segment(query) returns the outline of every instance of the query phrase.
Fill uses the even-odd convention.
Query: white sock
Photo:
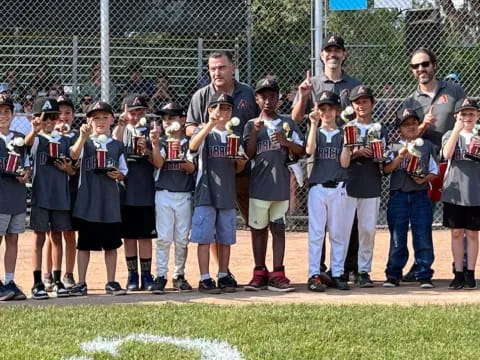
[[[5,273],[5,284],[7,284],[14,280],[14,273]]]
[[[219,272],[218,275],[218,279],[228,276],[228,273],[226,272]]]
[[[207,274],[201,274],[200,279],[202,281],[206,280],[211,278],[209,273],[205,273]]]

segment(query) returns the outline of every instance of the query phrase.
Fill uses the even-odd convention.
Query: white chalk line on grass
[[[185,349],[199,351],[202,360],[243,360],[241,353],[233,346],[225,342],[221,342],[216,340],[210,340],[202,338],[184,338],[146,334],[130,334],[122,338],[107,338],[99,337],[91,341],[85,342],[80,345],[83,352],[88,354],[103,353],[108,353],[114,356],[118,355],[118,351],[122,344],[132,341],[148,344],[149,343],[155,344],[162,343],[174,345]],[[93,358],[84,355],[65,358],[67,360],[93,360]]]

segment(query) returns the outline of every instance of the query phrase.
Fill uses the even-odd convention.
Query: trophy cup
[[[292,141],[293,132],[288,122],[284,122],[283,124],[283,128],[285,135],[287,141]],[[288,152],[288,157],[286,161],[286,166],[294,164],[298,162],[298,157],[293,155],[290,151],[289,149]]]
[[[418,138],[413,141],[407,143],[407,149],[409,154],[407,159],[408,159],[405,171],[406,171],[408,175],[415,177],[424,177],[424,174],[422,174],[422,169],[420,163],[421,153],[415,147],[421,147],[424,143],[422,138]]]
[[[358,142],[359,133],[359,129],[353,124],[346,124],[348,125],[344,126],[345,140],[346,141],[345,146],[351,147],[363,145]]]
[[[95,138],[92,139],[96,149],[95,167],[94,170],[95,173],[106,173],[110,171],[114,171],[116,169],[108,164],[107,159],[108,150],[106,147],[106,143],[108,139],[106,135],[102,134]]]
[[[382,162],[386,160],[384,153],[384,148],[383,141],[379,138],[381,138],[381,124],[375,123],[368,129],[368,136],[369,142],[371,146],[373,154],[373,162]]]
[[[473,130],[474,135],[471,139],[469,143],[465,152],[464,157],[474,161],[480,161],[480,143],[479,128],[477,124]]]
[[[5,167],[1,172],[2,175],[11,177],[15,177],[20,176],[20,172],[21,168],[20,164],[21,156],[19,152],[15,149],[24,146],[24,139],[19,137],[18,137],[11,140],[7,145],[8,151],[9,149],[7,160]]]
[[[165,130],[167,137],[167,141],[166,162],[185,162],[184,158],[182,153],[181,155],[181,143],[179,139],[173,138],[172,133],[178,132],[181,128],[180,122],[175,121],[170,124]]]
[[[231,120],[226,123],[226,128],[228,132],[227,139],[227,156],[231,158],[243,158],[243,149],[240,143],[240,137],[234,133],[233,127],[240,125],[240,119],[234,116]]]
[[[60,136],[59,131],[55,130],[49,135],[44,136],[49,140],[48,147],[48,151],[47,164],[50,165],[54,165],[55,161],[59,160],[62,157],[60,153],[60,141],[59,143]]]

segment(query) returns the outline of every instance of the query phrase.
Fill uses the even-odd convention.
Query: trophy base
[[[420,178],[424,178],[425,176],[424,174],[412,172],[407,172],[408,175],[412,177]]]
[[[104,168],[96,168],[92,171],[94,171],[94,173],[106,174],[107,172],[116,171],[116,168],[112,167],[108,167]]]
[[[343,146],[348,147],[363,147],[366,145],[363,143],[355,143],[353,144],[346,144]]]
[[[11,178],[15,178],[20,176],[22,175],[16,172],[2,171],[0,171],[1,176],[9,177]]]
[[[129,154],[128,156],[127,154],[127,159],[136,159],[134,160],[140,159],[144,159],[148,158],[148,155],[140,154]]]
[[[373,158],[373,162],[378,163],[382,163],[388,160],[388,158],[387,157],[384,157],[380,158]]]
[[[480,155],[476,155],[471,153],[466,153],[465,152],[464,157],[474,161],[480,162]]]
[[[168,157],[165,161],[165,162],[176,163],[184,163],[187,161],[184,159],[168,159]]]
[[[242,159],[246,160],[248,159],[244,156],[246,155],[240,155],[236,154],[238,155],[227,155],[228,158],[233,159]]]

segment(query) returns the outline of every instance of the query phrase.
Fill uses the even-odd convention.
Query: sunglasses
[[[418,69],[421,65],[424,68],[429,67],[431,65],[431,61],[427,61],[423,62],[414,64],[410,64],[411,69],[417,70],[415,69]]]
[[[43,118],[43,121],[51,120],[55,121],[58,120],[59,116],[58,114],[45,114]]]

